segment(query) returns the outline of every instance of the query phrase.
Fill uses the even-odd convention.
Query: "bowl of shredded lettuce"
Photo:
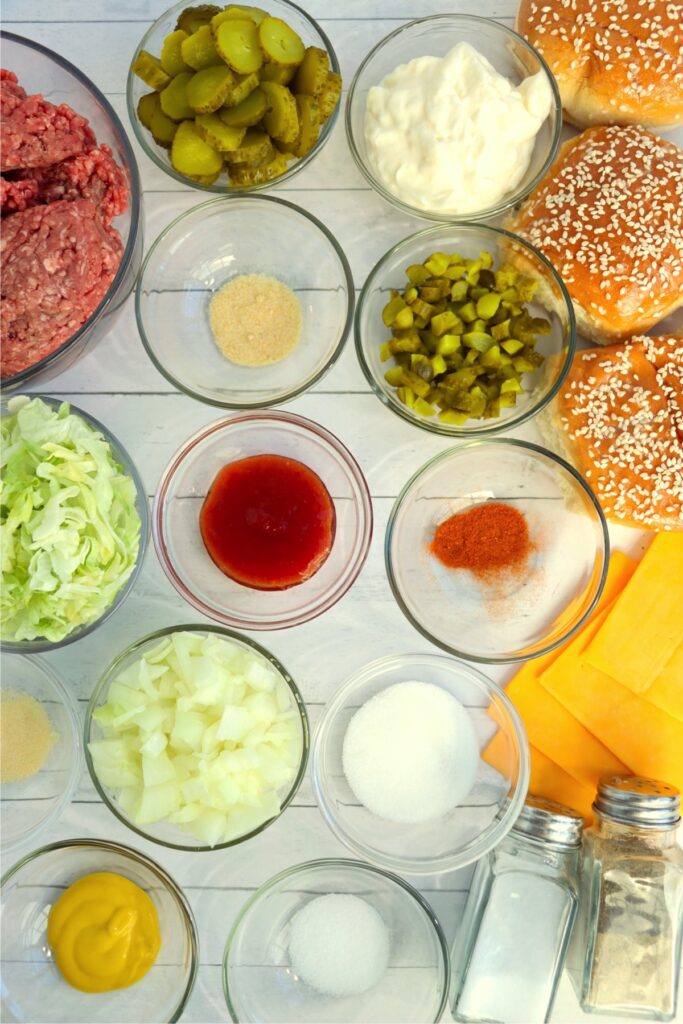
[[[141,566],[149,532],[147,499],[142,481],[123,447],[101,423],[68,403],[44,396],[15,396],[0,406],[0,646],[4,649],[36,652],[55,649],[77,640],[97,627],[120,605],[132,587]]]

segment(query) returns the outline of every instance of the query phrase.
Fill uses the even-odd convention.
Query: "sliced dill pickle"
[[[214,33],[220,25],[227,20],[237,20],[250,19],[258,26],[268,13],[257,7],[236,5],[230,5],[211,19],[211,26]]]
[[[171,119],[162,111],[160,103],[153,114],[150,129],[155,142],[165,148],[170,148],[176,133],[179,124]]]
[[[281,19],[269,16],[262,20],[258,28],[259,40],[264,59],[278,65],[285,66],[297,66],[301,64],[304,58],[305,48],[301,39],[295,31]]]
[[[171,76],[163,69],[159,60],[151,54],[144,50],[140,50],[132,65],[132,69],[133,73],[143,80],[149,87],[159,92],[166,87],[171,80]]]
[[[243,186],[261,184],[274,179],[283,173],[287,166],[287,161],[284,155],[280,153],[274,153],[271,159],[255,165],[249,164],[231,163],[229,169],[230,180],[234,185]]]
[[[240,145],[235,151],[225,153],[225,159],[231,163],[250,164],[254,165],[272,159],[274,155],[274,150],[270,139],[267,133],[259,128],[248,128]]]
[[[212,33],[208,24],[204,24],[184,40],[181,44],[181,58],[191,68],[195,70],[201,70],[207,67],[220,64],[221,58],[216,47]]]
[[[263,61],[259,40],[259,29],[251,19],[229,19],[221,23],[218,27],[215,34],[216,47],[223,60],[235,71],[240,74],[249,74],[259,70]]]
[[[299,117],[297,109],[297,104],[294,97],[287,87],[271,82],[262,82],[261,88],[266,96],[267,108],[263,121],[264,127],[271,137],[285,143],[294,143],[299,133]]]
[[[159,97],[157,92],[142,95],[139,100],[137,106],[137,116],[143,126],[151,130],[151,125],[152,117],[155,111],[159,106]]]
[[[224,123],[216,113],[201,113],[195,119],[195,126],[199,136],[214,149],[222,153],[234,151],[241,145],[247,128],[231,127]]]
[[[296,65],[288,66],[282,66],[269,62],[265,62],[262,66],[259,73],[262,82],[268,81],[272,81],[282,85],[288,85],[291,81],[296,73]]]
[[[193,118],[195,112],[188,102],[187,95],[187,87],[194,74],[190,72],[185,72],[174,77],[166,88],[160,94],[160,106],[164,114],[173,121],[180,121]]]
[[[187,85],[186,94],[189,105],[199,114],[212,112],[221,107],[230,89],[234,83],[235,75],[226,65],[208,67],[197,72],[191,77]]]
[[[301,94],[316,95],[324,89],[330,68],[328,55],[326,51],[320,48],[311,46],[306,48],[303,59],[297,71],[293,82],[292,91]]]
[[[267,102],[265,94],[261,88],[257,87],[241,102],[235,106],[222,108],[219,112],[219,116],[226,125],[237,128],[245,127],[246,128],[256,124],[261,120],[267,109]]]
[[[185,31],[188,35],[193,33],[203,25],[210,23],[211,19],[220,12],[220,7],[212,4],[202,4],[200,5],[187,7],[179,16],[176,23],[176,28]]]
[[[338,73],[330,72],[327,76],[325,84],[323,88],[317,95],[322,121],[327,121],[334,111],[340,99],[342,90],[342,78]]]
[[[235,107],[246,99],[259,85],[259,76],[256,72],[243,75],[234,75],[234,83],[229,90],[223,105],[226,107]]]
[[[298,134],[292,146],[291,151],[294,156],[301,158],[307,155],[316,144],[319,133],[319,108],[315,97],[305,94],[297,94],[295,98],[299,122],[299,129]]]
[[[171,149],[171,162],[173,167],[182,174],[189,176],[209,176],[220,173],[223,163],[223,156],[204,141],[200,136],[192,122],[188,120],[179,125],[174,137]]]
[[[160,57],[160,63],[165,72],[172,77],[185,71],[189,70],[189,67],[182,58],[181,47],[184,40],[188,38],[188,34],[181,29],[177,29],[165,37]]]

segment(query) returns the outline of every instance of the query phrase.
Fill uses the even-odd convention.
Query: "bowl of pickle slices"
[[[269,0],[268,10],[248,5],[178,4],[164,13],[148,30],[134,54],[127,82],[127,99],[130,119],[140,144],[157,166],[185,185],[217,193],[255,191],[287,179],[305,166],[324,145],[336,120],[342,84],[337,57],[326,35],[304,11],[285,0]]]

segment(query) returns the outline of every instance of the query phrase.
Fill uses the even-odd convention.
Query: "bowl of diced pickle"
[[[575,346],[575,323],[571,301],[557,272],[537,249],[507,231],[483,224],[441,225],[418,232],[393,246],[373,268],[362,290],[355,315],[355,342],[360,365],[376,395],[393,413],[426,430],[450,436],[484,436],[517,426],[539,412],[560,388],[570,366]]]
[[[148,155],[160,168],[184,184],[217,193],[256,191],[288,178],[309,163],[328,138],[337,115],[342,85],[338,62],[330,42],[314,20],[288,0],[269,0],[267,9],[248,5],[178,4],[164,13],[148,30],[134,54],[128,78],[127,97],[130,118],[137,138]]]

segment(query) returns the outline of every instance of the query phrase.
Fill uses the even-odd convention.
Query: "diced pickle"
[[[225,107],[219,111],[220,118],[226,125],[237,128],[242,127],[246,128],[256,124],[260,121],[265,113],[267,106],[266,96],[262,88],[258,87],[251,92],[247,98],[235,106]]]
[[[226,97],[223,105],[228,108],[236,106],[249,97],[253,91],[259,87],[259,77],[257,73],[253,72],[245,75],[234,75],[234,83],[230,88]]]
[[[141,50],[138,54],[132,65],[132,71],[140,78],[151,88],[157,91],[164,89],[169,83],[171,78],[163,68],[159,60],[145,50]]]
[[[213,17],[220,12],[220,8],[212,4],[202,4],[200,5],[187,7],[179,16],[176,23],[176,29],[182,29],[188,34],[192,34],[201,26],[209,23]]]
[[[193,110],[199,114],[211,113],[221,107],[235,79],[234,73],[225,65],[209,67],[195,73],[187,84],[187,100]]]
[[[317,141],[319,133],[319,108],[315,97],[305,94],[295,95],[296,105],[299,119],[299,132],[291,150],[294,156],[301,158],[308,154]]]
[[[137,115],[142,125],[148,129],[151,129],[152,116],[159,105],[159,100],[158,93],[153,92],[141,96],[138,102],[137,109]]]
[[[257,164],[272,159],[274,152],[270,138],[266,132],[257,128],[249,128],[237,150],[225,154],[225,159],[231,163],[238,163]]]
[[[188,120],[179,125],[174,137],[171,149],[171,162],[173,167],[182,174],[190,176],[208,176],[219,173],[222,168],[223,160],[222,155],[204,141],[200,136],[192,122]]]
[[[165,38],[162,48],[160,59],[161,66],[168,75],[172,77],[190,69],[182,58],[181,47],[182,42],[188,38],[188,34],[181,29],[176,29]]]
[[[246,129],[227,126],[216,113],[205,113],[198,115],[195,119],[195,126],[198,133],[204,141],[208,143],[212,148],[222,153],[231,152],[237,149],[243,141]]]
[[[276,139],[284,143],[294,143],[299,133],[299,119],[296,102],[294,97],[287,87],[271,82],[263,82],[261,87],[266,96],[268,106],[263,121],[264,126],[271,138]]]
[[[175,122],[193,118],[195,112],[188,102],[187,95],[187,87],[193,76],[191,72],[185,72],[173,78],[168,85],[160,94],[160,101],[161,109],[166,116]]]
[[[215,33],[216,47],[220,55],[234,71],[240,74],[248,74],[258,71],[263,61],[259,40],[259,29],[253,21],[246,19],[229,19],[221,23]]]
[[[286,22],[278,18],[268,16],[262,20],[258,28],[259,40],[264,59],[281,66],[297,66],[302,63],[305,53],[305,47],[300,37]]]
[[[171,119],[162,111],[160,102],[153,114],[150,129],[155,142],[159,145],[165,148],[170,148],[176,133],[179,124]]]
[[[262,66],[259,72],[261,82],[272,81],[282,85],[287,85],[292,81],[297,69],[296,65],[289,66],[279,65],[269,62],[265,62]]]
[[[181,58],[191,69],[198,70],[214,65],[220,64],[220,56],[217,50],[211,30],[209,25],[203,25],[181,42]]]
[[[321,117],[323,121],[327,120],[333,113],[341,97],[342,85],[341,75],[335,72],[330,72],[327,76],[325,84],[323,88],[317,95],[318,102],[320,107]]]
[[[321,92],[325,86],[330,67],[328,55],[326,51],[320,48],[311,46],[306,48],[303,59],[295,75],[292,88],[293,92],[312,96]]]
[[[280,153],[274,153],[270,160],[265,161],[256,165],[248,164],[231,163],[229,170],[231,183],[240,186],[245,186],[259,184],[272,180],[282,174],[286,170],[287,161],[284,155]]]
[[[209,186],[214,184],[220,175],[221,171],[220,170],[212,174],[206,175],[186,175],[189,179],[194,181],[203,186]]]
[[[258,7],[235,5],[230,5],[214,16],[211,20],[211,28],[215,32],[221,23],[227,20],[233,19],[242,20],[246,18],[251,20],[258,26],[267,13]]]

